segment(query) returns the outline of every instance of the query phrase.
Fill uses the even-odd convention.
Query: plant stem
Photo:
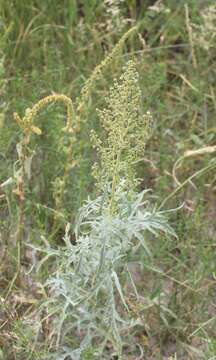
[[[24,188],[25,180],[25,169],[26,153],[25,148],[29,140],[27,133],[26,132],[23,139],[21,142],[21,147],[19,155],[19,158],[21,166],[20,171],[21,169],[20,175],[17,186],[16,192],[18,196],[19,200],[19,215],[17,228],[16,235],[17,257],[17,266],[15,274],[11,282],[5,298],[5,300],[8,298],[10,293],[13,288],[14,285],[19,279],[21,268],[22,245],[24,230],[24,219],[25,197],[25,186]]]
[[[112,214],[114,210],[114,206],[115,194],[117,183],[117,177],[118,169],[120,161],[121,155],[121,148],[118,152],[116,162],[114,173],[112,181],[111,197],[110,204],[110,214]]]

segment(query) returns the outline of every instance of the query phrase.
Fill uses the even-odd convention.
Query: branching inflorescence
[[[142,96],[139,84],[138,74],[134,62],[130,61],[125,68],[125,71],[118,81],[116,79],[113,86],[110,90],[109,97],[106,99],[107,103],[107,108],[99,112],[100,120],[105,132],[104,139],[100,139],[92,129],[92,141],[97,151],[99,159],[95,165],[93,172],[97,180],[100,189],[103,189],[107,182],[110,181],[112,185],[112,198],[116,188],[123,177],[125,180],[125,186],[130,188],[134,186],[137,182],[135,174],[135,164],[143,154],[146,143],[151,134],[152,122],[152,117],[150,112],[144,113],[143,111]]]
[[[53,94],[42,99],[31,108],[33,109],[27,109],[25,116],[21,119],[17,113],[14,114],[14,118],[18,124],[23,130],[24,136],[22,143],[22,154],[26,153],[25,152],[24,148],[29,144],[31,132],[40,135],[41,131],[39,127],[35,126],[34,122],[35,118],[42,109],[46,107],[51,103],[55,103],[58,102],[64,104],[67,110],[67,120],[66,125],[63,129],[64,133],[68,134],[70,139],[67,154],[67,158],[65,164],[64,170],[64,174],[62,180],[56,179],[56,184],[58,184],[58,189],[54,189],[56,210],[59,211],[61,210],[64,192],[68,173],[71,167],[72,149],[72,145],[75,140],[76,127],[75,118],[75,114],[73,104],[70,98],[64,95]],[[25,175],[24,172],[25,167],[22,162],[25,161],[25,157],[23,154],[20,159],[21,165],[23,169],[22,178],[24,182]],[[25,194],[22,194],[23,199]]]

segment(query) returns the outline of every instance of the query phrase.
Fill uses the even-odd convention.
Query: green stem
[[[110,214],[112,214],[114,210],[115,190],[116,192],[117,182],[117,176],[118,170],[121,154],[121,148],[118,152],[116,162],[114,173],[112,181],[111,197],[110,204]]]

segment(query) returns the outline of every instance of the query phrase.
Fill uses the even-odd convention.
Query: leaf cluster
[[[131,281],[135,296],[140,298],[129,269],[129,264],[133,263],[135,256],[143,250],[146,256],[152,256],[146,236],[148,232],[156,235],[162,232],[173,235],[174,233],[163,214],[152,209],[146,198],[147,190],[140,193],[133,192],[129,194],[123,190],[124,183],[119,185],[116,191],[116,199],[118,210],[113,217],[107,211],[110,196],[100,196],[94,200],[88,200],[81,209],[78,216],[75,229],[76,245],[72,244],[70,240],[70,226],[67,227],[64,239],[65,246],[56,250],[50,248],[46,250],[47,257],[55,255],[58,264],[56,272],[47,280],[46,285],[51,298],[44,304],[49,315],[55,313],[53,323],[53,334],[57,348],[62,351],[62,346],[69,346],[70,352],[65,352],[73,359],[82,359],[82,354],[90,347],[97,345],[97,350],[94,354],[94,359],[100,358],[104,353],[107,343],[111,343],[114,351],[121,359],[124,344],[122,338],[123,333],[127,333],[133,326],[142,325],[141,320],[134,318],[130,312],[124,287],[126,281]]]

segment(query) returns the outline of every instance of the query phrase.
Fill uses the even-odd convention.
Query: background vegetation
[[[53,246],[62,245],[66,222],[73,222],[84,200],[95,195],[94,179],[91,174],[91,168],[96,156],[89,139],[91,129],[101,132],[96,108],[103,109],[110,85],[115,77],[119,77],[126,62],[131,59],[135,60],[140,77],[139,81],[143,96],[144,111],[151,110],[154,119],[153,134],[147,145],[143,158],[138,165],[138,174],[141,179],[140,189],[151,188],[158,206],[163,205],[162,209],[178,207],[184,204],[180,210],[170,213],[170,222],[179,238],[160,237],[152,240],[151,249],[155,267],[143,261],[142,271],[135,271],[139,286],[145,296],[152,301],[145,315],[146,328],[134,335],[144,350],[143,359],[167,359],[176,353],[178,359],[216,359],[215,306],[216,287],[215,218],[216,184],[214,154],[215,149],[216,77],[215,61],[216,17],[215,1],[184,0],[144,1],[128,0],[88,0],[34,0],[11,1],[0,0],[0,158],[0,207],[1,211],[0,254],[0,359],[47,359],[47,343],[38,349],[26,323],[36,321],[36,313],[41,300],[46,296],[42,284],[50,267],[45,265],[41,273],[28,271],[41,260],[27,244],[41,246],[46,243],[52,227],[55,181],[64,171],[65,152],[58,149],[65,146],[61,130],[65,123],[65,113],[57,104],[40,113],[35,122],[42,131],[41,136],[33,135],[28,150],[28,155],[32,160],[26,192],[25,211],[26,218],[23,239],[25,245],[21,263],[22,277],[16,281],[10,292],[10,286],[17,269],[15,236],[17,227],[19,204],[17,196],[14,192],[13,178],[18,176],[17,159],[17,144],[21,141],[22,131],[12,117],[14,111],[23,116],[28,108],[45,96],[57,93],[65,94],[75,102],[84,84],[94,69],[112,49],[126,31],[136,24],[138,30],[129,37],[122,50],[96,83],[83,111],[81,126],[73,152],[76,165],[70,173],[64,198],[63,216],[54,238],[48,238]],[[138,318],[143,316],[143,307],[131,305],[131,310]],[[128,354],[127,359],[138,359],[135,354]],[[164,318],[163,305],[169,312]],[[94,359],[90,353],[85,359]],[[199,152],[186,153],[190,150]]]

